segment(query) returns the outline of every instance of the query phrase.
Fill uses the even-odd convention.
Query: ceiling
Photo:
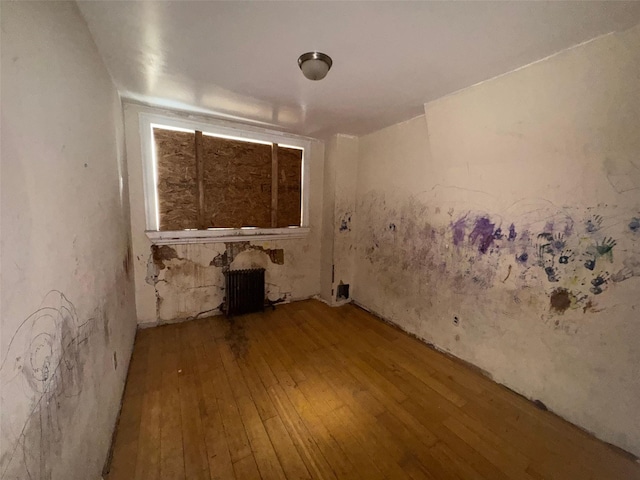
[[[438,2],[311,2],[125,1],[78,1],[79,7],[122,97],[150,104],[210,114],[304,135],[324,137],[334,133],[361,135],[423,113],[424,103],[527,64],[600,35],[640,24],[640,2],[560,2],[468,2],[460,1]],[[332,56],[334,64],[326,79],[316,82],[305,79],[297,66],[298,55],[316,49]]]

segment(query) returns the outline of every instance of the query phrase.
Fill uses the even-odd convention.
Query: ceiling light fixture
[[[332,58],[325,54],[320,52],[309,52],[300,56],[298,60],[298,64],[305,77],[311,80],[321,80],[326,76],[332,65]]]

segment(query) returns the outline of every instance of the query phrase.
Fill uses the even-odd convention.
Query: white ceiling
[[[265,2],[163,1],[147,2],[81,1],[77,2],[122,96],[151,104],[213,114],[301,134],[322,137],[334,133],[363,134],[423,113],[423,103],[511,70],[600,35],[640,24],[640,2],[453,2]],[[325,80],[317,82],[304,79],[297,65],[298,55],[313,49],[331,55],[334,65]]]

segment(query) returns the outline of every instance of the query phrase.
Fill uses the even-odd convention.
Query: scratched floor
[[[435,351],[355,307],[330,308],[315,300],[279,306],[276,310],[242,317],[230,323],[221,316],[140,331],[136,340],[108,479],[360,479],[591,479],[640,480],[640,466],[627,455],[603,443],[491,381],[466,366]]]

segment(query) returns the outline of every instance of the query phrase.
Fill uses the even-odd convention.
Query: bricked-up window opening
[[[284,146],[273,143],[223,137],[199,131],[178,130],[154,125],[152,130],[155,154],[158,219],[160,231],[193,230],[252,227],[259,228],[301,226],[302,178],[303,149]]]

